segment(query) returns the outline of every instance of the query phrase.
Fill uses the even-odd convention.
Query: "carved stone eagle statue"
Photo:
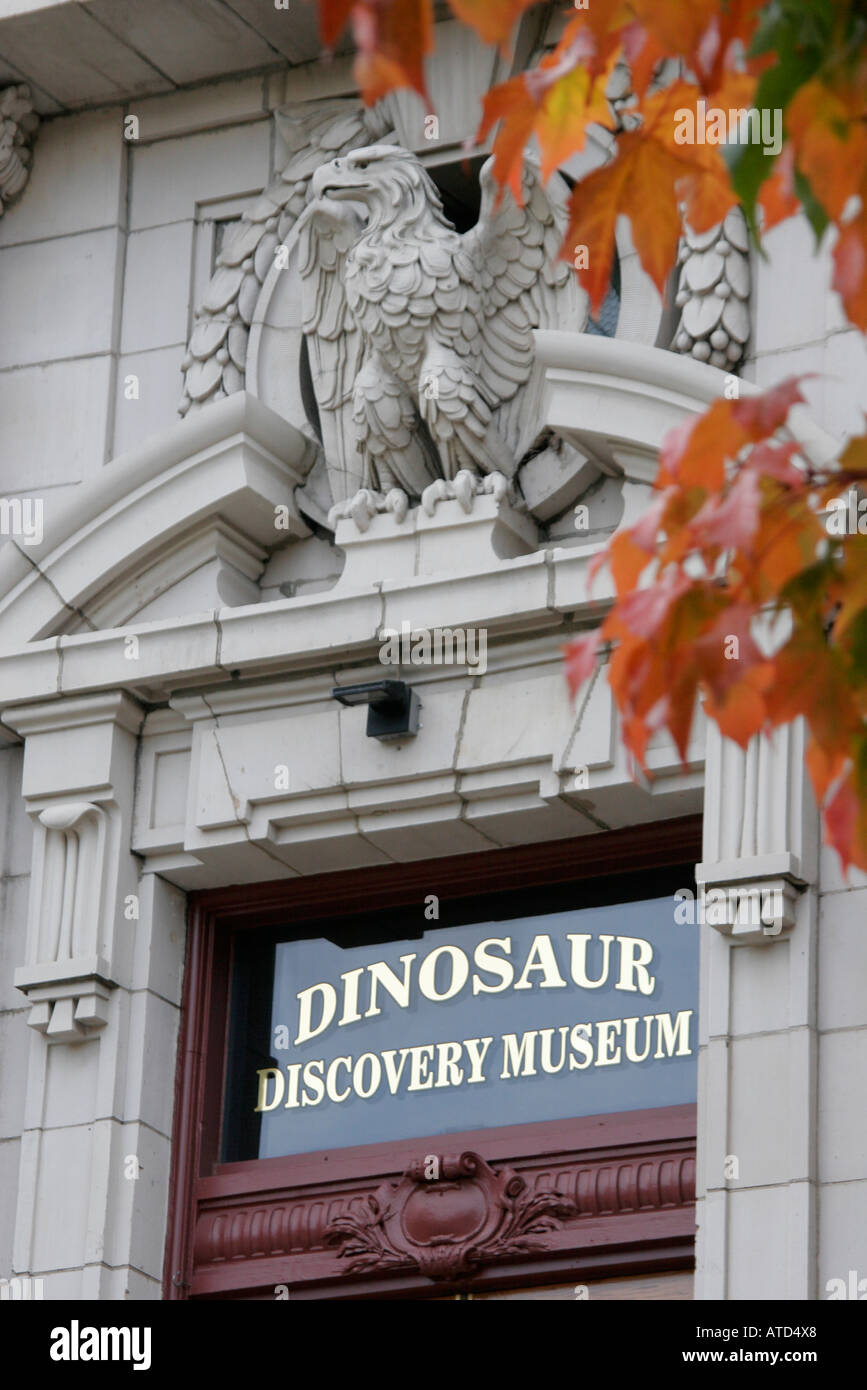
[[[522,207],[506,192],[499,201],[490,158],[481,169],[481,211],[476,227],[460,235],[444,215],[438,191],[417,157],[396,145],[376,144],[334,159],[318,168],[311,181],[311,200],[298,222],[303,317],[324,453],[337,515],[353,515],[362,526],[374,510],[390,509],[402,517],[410,499],[455,496],[466,502],[475,490],[504,493],[526,453],[545,447],[540,413],[541,375],[534,365],[532,329],[543,327],[585,328],[588,305],[570,264],[558,258],[566,224],[565,183],[558,175],[545,190],[533,165],[525,166]]]

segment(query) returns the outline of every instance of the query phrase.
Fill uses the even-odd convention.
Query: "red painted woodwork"
[[[691,862],[700,854],[700,821],[689,819],[534,846],[192,894],[178,1072],[164,1297],[274,1299],[277,1285],[288,1286],[291,1298],[439,1297],[447,1290],[514,1287],[692,1267],[694,1245],[695,1105],[687,1105],[411,1139],[288,1157],[228,1164],[217,1163],[223,1093],[232,935],[236,931],[350,913],[362,903],[387,908],[431,892],[464,897]],[[432,1184],[420,1170],[433,1154],[444,1161],[438,1230],[431,1229]],[[496,1206],[507,1188],[518,1208],[505,1218]],[[476,1174],[460,1169],[461,1155],[477,1155]],[[352,1256],[360,1248],[371,1256],[366,1262]]]

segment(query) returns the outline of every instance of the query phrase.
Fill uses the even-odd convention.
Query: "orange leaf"
[[[763,184],[758,194],[758,203],[764,213],[762,231],[767,232],[780,223],[797,213],[800,207],[800,201],[794,191],[794,146],[788,141],[775,161],[771,175]]]
[[[680,0],[636,0],[630,0],[630,5],[641,24],[651,32],[668,55],[690,55],[694,53],[706,29],[713,19],[718,8],[718,0],[690,0],[689,4],[680,3]]]
[[[432,0],[360,0],[351,10],[353,30],[358,52],[354,71],[363,99],[367,105],[373,105],[391,90],[407,87],[412,88],[431,106],[424,79],[424,59],[433,47]],[[328,25],[331,33],[343,9],[329,11]],[[320,0],[323,15],[330,0]]]
[[[833,90],[817,77],[801,87],[788,106],[786,114],[787,129],[794,145],[797,166],[809,181],[810,187],[830,218],[838,219],[850,198],[858,192],[867,171],[867,96],[858,83],[850,87],[838,80]]]
[[[554,83],[545,95],[535,123],[535,129],[542,155],[541,177],[546,181],[554,171],[585,145],[587,127],[593,123],[609,128],[613,128],[613,116],[604,92],[615,60],[614,55],[600,76],[593,76],[586,65],[578,66]]]
[[[808,373],[799,377],[788,377],[767,392],[730,402],[733,416],[753,443],[769,436],[784,424],[791,408],[796,404],[805,402],[800,389],[800,381],[811,379]]]
[[[616,533],[609,545],[608,556],[612,574],[618,594],[622,596],[633,589],[643,571],[650,564],[651,557],[645,549],[636,545],[632,536],[628,530]]]
[[[638,23],[631,23],[622,29],[620,35],[624,53],[629,69],[632,81],[632,90],[639,99],[643,99],[649,84],[658,65],[667,55],[667,51],[655,36]]]
[[[695,546],[700,549],[708,547],[747,549],[753,541],[759,528],[760,490],[756,473],[744,470],[738,476],[725,497],[711,496],[690,524]]]
[[[483,117],[475,137],[477,143],[483,142],[492,128],[500,122],[493,148],[493,174],[499,184],[508,186],[519,205],[523,203],[523,183],[524,151],[532,132],[538,110],[529,95],[524,74],[493,87],[483,98]]]
[[[840,774],[847,760],[845,753],[840,750],[827,751],[811,737],[806,750],[805,761],[810,776],[817,802],[821,803],[830,787]]]
[[[457,18],[476,32],[485,43],[498,45],[505,48],[518,19],[523,12],[537,2],[537,0],[449,0],[450,7]]]
[[[858,216],[843,227],[833,250],[834,273],[833,288],[840,294],[849,320],[863,332],[867,332],[867,208],[863,208]]]
[[[320,29],[324,45],[328,48],[332,47],[340,36],[356,3],[356,0],[319,0],[318,8],[319,12]]]
[[[687,127],[684,112],[695,117],[697,88],[681,80],[649,98],[642,107],[643,126],[619,137],[616,157],[611,163],[591,173],[574,187],[570,205],[571,219],[565,242],[564,257],[577,245],[587,246],[587,268],[578,272],[596,313],[609,287],[616,223],[621,213],[630,217],[634,242],[643,267],[663,295],[675,259],[681,231],[680,201],[686,199],[689,217],[696,229],[719,222],[736,200],[723,159],[717,146],[678,140]]]
[[[587,128],[593,123],[613,128],[613,116],[604,92],[617,54],[616,45],[608,44],[604,51],[598,50],[591,29],[572,23],[555,51],[531,71],[498,84],[483,98],[483,116],[474,140],[482,143],[496,124],[500,126],[493,145],[495,179],[510,188],[518,204],[523,200],[522,178],[525,147],[534,132],[540,145],[543,181],[585,145]]]
[[[765,0],[726,0],[725,6],[718,6],[690,55],[692,70],[698,74],[704,91],[714,96],[716,104],[725,107],[727,102],[717,97],[732,63],[737,57],[738,49],[749,50]]]

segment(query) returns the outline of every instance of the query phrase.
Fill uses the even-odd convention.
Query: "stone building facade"
[[[304,221],[317,169],[371,145],[396,144],[414,156],[461,234],[487,216],[481,160],[463,161],[483,92],[511,68],[448,20],[439,22],[429,82],[438,125],[405,93],[363,111],[347,53],[322,61],[312,20],[251,0],[177,6],[167,1],[11,4],[0,11],[0,773],[0,1277],[42,1279],[46,1298],[156,1299],[188,1283],[165,1254],[184,1191],[176,1164],[188,1118],[175,1106],[191,894],[382,871],[399,876],[427,863],[577,842],[629,844],[630,833],[703,818],[696,884],[726,890],[729,914],[699,933],[696,1193],[656,1203],[687,1209],[695,1228],[695,1276],[678,1297],[823,1299],[831,1281],[867,1269],[867,950],[864,877],[844,878],[820,839],[797,726],[743,754],[700,724],[685,768],[664,740],[652,749],[653,783],[636,780],[620,745],[613,705],[603,677],[573,707],[562,675],[562,643],[605,611],[605,579],[589,589],[587,568],[604,539],[646,505],[663,434],[720,395],[732,374],[746,393],[795,372],[817,372],[794,428],[807,453],[827,458],[861,422],[867,360],[829,288],[828,246],[815,255],[806,222],[786,222],[767,238],[767,260],[750,252],[738,217],[704,240],[685,230],[677,281],[665,306],[638,264],[624,223],[610,296],[597,323],[576,294],[517,349],[523,447],[502,475],[430,462],[427,488],[402,487],[383,411],[380,491],[356,469],[352,391],[358,364],[326,355],[341,333],[309,325],[325,292],[315,278],[337,241]],[[365,736],[366,709],[334,700],[332,690],[385,678],[406,680],[422,703],[418,735],[392,743]],[[449,629],[485,636],[485,663],[382,663],[382,634]],[[523,66],[556,40],[558,16],[540,7],[520,27],[514,63]],[[605,156],[612,138],[603,133],[563,172],[574,181]],[[486,384],[498,422],[517,388],[502,371]],[[551,1268],[550,1286],[592,1278],[578,1260]],[[775,904],[764,922],[739,910],[756,899]],[[623,111],[628,74],[611,93]]]

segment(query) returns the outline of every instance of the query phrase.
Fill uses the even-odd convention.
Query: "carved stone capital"
[[[25,84],[7,87],[0,92],[0,217],[5,209],[21,196],[29,178],[33,143],[40,119],[33,109],[30,87]]]
[[[544,1248],[546,1235],[576,1213],[574,1203],[557,1191],[532,1192],[524,1178],[508,1167],[496,1172],[480,1155],[467,1151],[458,1156],[430,1155],[411,1163],[397,1183],[386,1183],[366,1199],[366,1204],[335,1219],[325,1230],[325,1242],[347,1259],[349,1272],[375,1271],[412,1266],[430,1280],[449,1281],[472,1274],[482,1263],[505,1256]]]
[[[115,987],[107,954],[111,937],[111,922],[106,920],[106,895],[104,883],[117,814],[112,807],[88,801],[63,801],[48,806],[37,814],[28,964],[16,970],[15,983],[32,1005],[27,1024],[43,1033],[48,1041],[79,1041],[93,1035],[107,1023],[109,990]]]
[[[15,972],[14,983],[31,1004],[27,1022],[50,1042],[82,1042],[97,1035],[108,1023],[112,991],[127,980],[130,966],[133,925],[138,916],[137,865],[128,853],[137,734],[142,720],[142,708],[120,691],[77,699],[58,700],[4,710],[5,721],[25,738],[23,794],[35,828],[28,914],[26,960]],[[63,756],[58,756],[58,734],[63,738]]]
[[[804,762],[805,730],[800,720],[776,730],[771,738],[755,737],[744,751],[720,735],[716,725],[709,725],[706,758],[706,797],[703,860],[695,870],[704,920],[736,944],[757,944],[784,937],[796,924],[798,896],[817,878],[817,814]]]

